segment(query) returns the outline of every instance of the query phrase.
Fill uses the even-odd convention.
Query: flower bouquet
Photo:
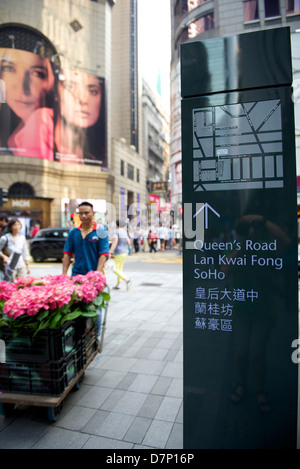
[[[0,328],[11,328],[15,330],[20,328],[30,330],[34,336],[43,329],[54,329],[59,327],[67,321],[73,320],[79,317],[88,317],[96,319],[98,309],[104,307],[110,296],[106,290],[106,278],[101,272],[91,271],[87,274],[71,277],[63,275],[45,276],[40,278],[28,277],[18,278],[14,283],[0,282]]]

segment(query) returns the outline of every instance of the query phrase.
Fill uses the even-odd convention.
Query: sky
[[[171,50],[170,41],[170,0],[138,0],[139,36],[139,66],[145,79],[154,91],[157,87],[157,76],[161,73],[161,95],[163,104],[166,110],[169,110],[170,92],[170,86],[169,82]]]

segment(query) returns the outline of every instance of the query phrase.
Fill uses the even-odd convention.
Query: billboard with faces
[[[32,52],[10,48],[0,48],[0,74],[2,94],[0,113],[0,154],[7,154],[44,159],[64,163],[89,164],[107,167],[106,136],[105,85],[105,79],[80,71],[62,69],[53,65],[50,60]]]

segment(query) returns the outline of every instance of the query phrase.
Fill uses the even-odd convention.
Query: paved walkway
[[[86,372],[82,387],[77,391],[71,392],[66,398],[60,419],[54,423],[50,423],[44,413],[44,409],[36,407],[21,407],[12,418],[0,416],[0,448],[82,449],[86,448],[101,449],[182,449],[182,390],[183,386],[182,367],[182,283],[181,260],[176,251],[163,253],[134,255],[129,257],[124,269],[134,281],[131,290],[127,292],[124,285],[121,290],[111,290],[111,300],[108,311],[103,351],[90,365]],[[108,285],[113,286],[115,282],[114,273],[107,271]],[[157,264],[158,255],[165,264]],[[138,259],[140,268],[134,268]]]

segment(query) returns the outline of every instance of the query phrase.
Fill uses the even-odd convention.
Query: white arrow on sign
[[[210,209],[214,214],[220,218],[220,214],[213,209],[208,203],[205,203],[193,216],[194,219],[204,208],[205,210],[205,229],[209,228],[208,227],[208,209]]]

